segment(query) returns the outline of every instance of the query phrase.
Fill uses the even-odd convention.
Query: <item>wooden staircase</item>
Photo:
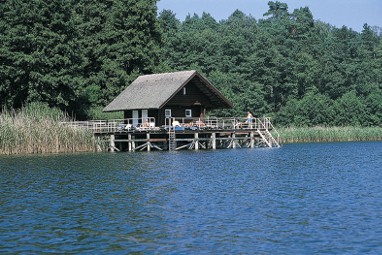
[[[257,129],[257,133],[258,133],[261,139],[259,145],[264,145],[271,148],[276,147],[280,147],[279,138],[279,134],[270,121],[263,121],[265,122],[260,122],[260,128]],[[275,139],[270,131],[269,132],[270,129],[274,132],[277,137],[277,139]]]
[[[257,132],[261,138],[260,145],[262,144],[266,145],[266,146],[271,148],[276,147],[280,147],[280,145],[278,141],[274,138],[268,129],[262,130],[258,129]]]

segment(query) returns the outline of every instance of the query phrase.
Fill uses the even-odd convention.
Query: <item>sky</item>
[[[295,9],[302,7],[308,6],[313,15],[314,19],[339,27],[346,26],[356,31],[361,32],[365,23],[372,27],[375,26],[382,27],[382,0],[279,0],[279,2],[287,3],[290,14]],[[173,11],[178,19],[183,21],[188,14],[196,14],[200,15],[204,12],[209,13],[218,21],[226,19],[237,9],[248,15],[252,15],[256,20],[263,18],[263,14],[268,11],[268,4],[269,0],[159,0],[157,6],[159,12],[164,9],[168,9]],[[278,0],[272,0],[275,2]]]

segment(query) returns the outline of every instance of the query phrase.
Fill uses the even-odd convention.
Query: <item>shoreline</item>
[[[364,128],[360,127],[312,127],[306,128],[289,127],[287,128],[277,128],[280,135],[280,144],[286,144],[330,142],[363,142],[382,141],[382,127],[368,127]],[[80,153],[105,152],[97,146],[94,138],[91,138],[89,133],[87,133],[85,141],[80,142],[81,146],[71,146],[66,143],[64,147],[57,144],[54,146],[49,146],[45,148],[42,141],[33,141],[32,137],[23,141],[18,140],[17,146],[14,146],[6,148],[0,146],[0,155],[31,155]],[[71,129],[71,142],[78,142],[78,133]],[[67,138],[62,140],[56,137],[53,141],[60,143],[59,140],[68,142]],[[2,144],[10,144],[11,141],[4,141],[3,139]],[[17,135],[16,133],[11,137],[15,138]],[[56,149],[61,147],[61,149]]]
[[[85,130],[72,128],[61,123],[69,120],[67,115],[58,110],[41,103],[35,103],[21,109],[20,112],[3,111],[0,115],[0,155],[18,155],[41,154],[73,153],[80,152],[105,152],[107,145],[96,139],[92,133]],[[314,127],[282,127],[276,128],[280,136],[280,145],[290,143],[323,142],[341,142],[364,141],[382,141],[382,127],[329,127],[318,126]]]
[[[294,143],[321,142],[338,142],[375,141],[382,141],[382,127],[354,127],[350,126],[346,127],[305,127],[303,128],[297,127],[277,128],[280,135],[280,140],[281,144]]]

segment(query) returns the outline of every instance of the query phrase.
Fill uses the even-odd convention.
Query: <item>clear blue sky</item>
[[[360,32],[365,22],[371,26],[375,26],[382,27],[382,0],[279,0],[279,2],[287,3],[289,8],[289,12],[293,12],[296,8],[308,6],[312,13],[315,20],[320,20],[340,28],[344,25]],[[166,9],[172,10],[176,15],[179,20],[183,21],[185,17],[189,14],[193,15],[194,13],[201,15],[203,11],[209,13],[218,21],[226,19],[237,9],[241,10],[248,15],[252,15],[256,20],[263,18],[263,14],[268,11],[268,4],[269,0],[160,0],[157,5],[159,11]]]

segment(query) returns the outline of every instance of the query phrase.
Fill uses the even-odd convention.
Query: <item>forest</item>
[[[3,0],[0,6],[0,102],[2,110],[17,109],[34,102],[42,102],[52,107],[56,107],[79,119],[97,118],[104,107],[139,75],[182,70],[198,70],[234,104],[234,109],[216,111],[211,114],[219,116],[243,116],[248,109],[256,116],[270,116],[276,125],[285,127],[340,126],[382,126],[382,28],[364,24],[362,32],[357,32],[345,26],[339,28],[325,22],[315,20],[308,6],[290,11],[285,3],[274,1],[268,2],[268,10],[259,20],[236,9],[227,19],[217,21],[208,13],[189,15],[181,22],[171,10],[157,10],[157,0],[64,0],[60,1],[44,0]]]

